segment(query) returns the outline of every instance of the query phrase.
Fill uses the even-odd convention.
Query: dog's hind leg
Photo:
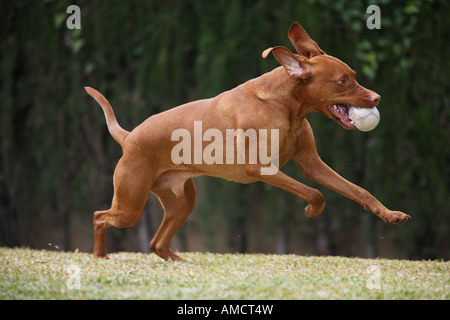
[[[183,259],[174,253],[170,248],[170,242],[177,230],[181,227],[195,207],[196,189],[192,178],[188,178],[184,183],[183,193],[178,191],[176,195],[171,188],[159,189],[152,190],[158,197],[164,209],[164,218],[158,230],[150,243],[150,249],[157,255],[166,260],[170,259],[183,261]]]
[[[124,228],[134,226],[140,220],[152,186],[153,181],[148,168],[142,168],[142,161],[135,161],[122,157],[117,166],[114,175],[114,195],[111,208],[107,210],[95,212],[93,221],[94,235],[94,257],[108,259],[107,255],[105,238],[107,229],[112,226],[119,228]]]

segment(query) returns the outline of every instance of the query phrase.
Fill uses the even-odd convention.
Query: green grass
[[[163,261],[153,254],[125,253],[110,254],[110,261],[94,260],[89,253],[78,253],[0,248],[0,299],[450,299],[450,263],[442,261],[416,261],[377,259],[373,260],[356,258],[283,255],[188,253],[181,253],[186,262]],[[69,289],[68,284],[76,284],[77,277],[79,281],[79,288]]]

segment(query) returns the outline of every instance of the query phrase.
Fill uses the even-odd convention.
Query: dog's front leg
[[[290,177],[278,170],[275,174],[271,175],[263,175],[260,173],[261,167],[257,165],[246,165],[246,171],[248,175],[258,178],[258,180],[265,182],[290,192],[302,198],[308,202],[308,204],[305,208],[305,214],[309,217],[313,217],[317,216],[321,214],[325,206],[324,197],[321,192],[316,189],[309,187]]]
[[[400,224],[405,222],[411,217],[399,211],[392,211],[388,209],[377,200],[374,196],[364,189],[348,181],[340,176],[330,168],[318,157],[316,158],[311,158],[310,161],[301,163],[294,161],[302,170],[304,173],[305,177],[323,185],[361,204],[365,209],[371,211],[385,221],[391,223],[396,223]]]
[[[372,195],[364,189],[348,181],[339,175],[323,162],[320,158],[316,149],[314,137],[311,129],[308,125],[304,131],[297,149],[295,153],[291,159],[301,168],[305,177],[325,186],[357,202],[367,210],[369,210],[387,222],[400,224],[405,222],[411,217],[400,211],[392,211],[388,209],[383,205]]]

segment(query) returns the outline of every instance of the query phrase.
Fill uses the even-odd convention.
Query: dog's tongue
[[[355,126],[354,125],[349,117],[349,106],[347,105],[338,104],[337,107],[341,116],[340,119],[343,124],[349,129],[354,129]]]
[[[341,104],[337,104],[339,105],[336,105],[339,110],[340,114],[345,115],[349,114],[348,113],[348,110],[346,106]]]

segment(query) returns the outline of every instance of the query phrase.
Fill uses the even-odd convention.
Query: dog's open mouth
[[[354,123],[349,117],[349,109],[352,105],[344,104],[332,104],[328,106],[328,108],[335,121],[339,123],[340,125],[346,129],[352,130],[356,129],[356,127]]]

